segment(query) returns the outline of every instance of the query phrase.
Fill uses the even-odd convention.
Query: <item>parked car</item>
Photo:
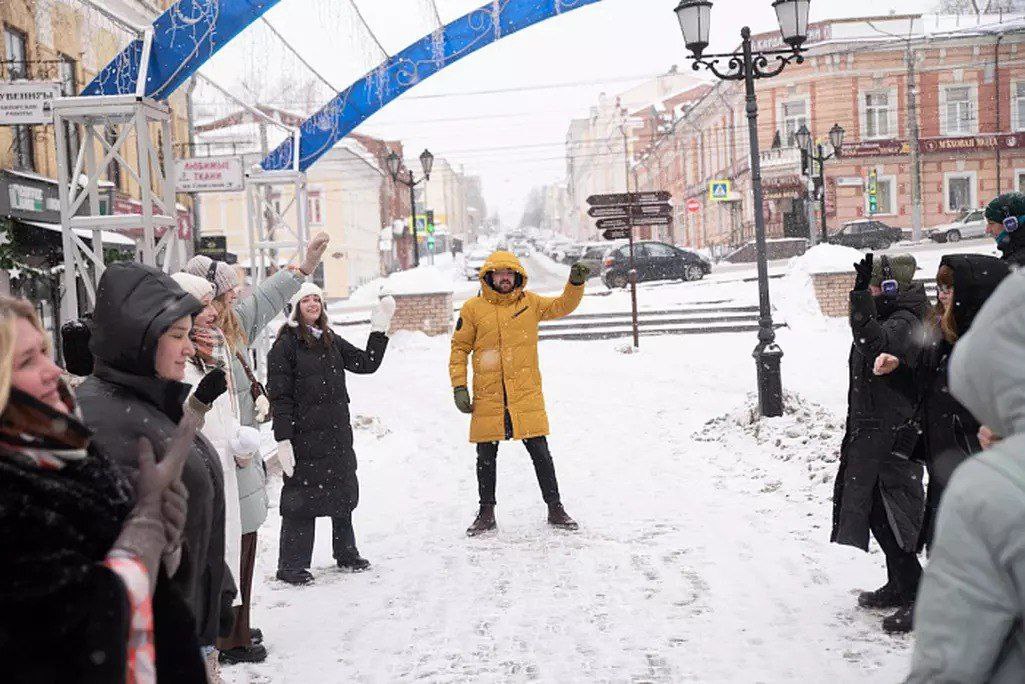
[[[672,280],[677,279],[688,281],[699,280],[711,272],[712,267],[710,262],[697,254],[665,243],[649,241],[634,244],[634,258],[638,281]],[[629,245],[624,245],[614,249],[605,256],[603,264],[602,279],[608,288],[625,287],[629,284]]]
[[[465,260],[465,274],[468,280],[472,281],[477,280],[480,276],[479,272],[490,255],[490,252],[478,249],[470,253]]]
[[[955,222],[926,229],[926,235],[935,242],[943,243],[950,242],[957,242],[963,239],[971,239],[987,237],[987,220],[982,209],[968,211],[965,216]]]
[[[586,247],[582,244],[570,244],[562,248],[559,253],[560,258],[558,260],[565,264],[570,265],[574,264],[582,258]]]
[[[889,248],[893,243],[898,242],[902,239],[902,230],[875,219],[862,219],[846,223],[840,231],[830,236],[828,242],[832,244],[842,245],[858,249],[872,249],[881,250]]]
[[[601,243],[591,243],[585,246],[585,250],[579,261],[588,266],[591,270],[591,277],[596,277],[600,276],[606,254],[616,248],[617,245],[607,242]]]
[[[528,258],[532,255],[532,251],[529,245],[525,242],[518,242],[510,244],[510,250],[519,258]]]

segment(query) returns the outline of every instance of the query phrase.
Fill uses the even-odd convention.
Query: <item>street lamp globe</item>
[[[810,0],[775,0],[773,4],[777,17],[784,42],[796,50],[807,40],[808,32],[808,23]]]
[[[695,58],[700,58],[703,52],[709,46],[709,36],[710,14],[712,4],[710,0],[682,0],[675,10],[683,33],[686,46],[692,53]]]
[[[829,132],[829,136],[830,142],[837,156],[840,156],[842,152],[842,146],[845,134],[845,130],[836,122]]]
[[[805,150],[809,149],[812,137],[810,132],[806,125],[802,124],[799,130],[794,135],[797,145],[800,149]]]
[[[434,159],[434,155],[425,149],[419,158],[426,178],[428,181],[433,167]]]
[[[401,165],[401,159],[394,150],[388,156],[386,161],[388,170],[393,179],[397,178]]]

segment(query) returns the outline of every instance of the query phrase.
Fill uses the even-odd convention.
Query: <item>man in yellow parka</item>
[[[464,413],[472,414],[470,441],[477,444],[477,470],[481,509],[467,533],[471,537],[496,528],[494,513],[498,442],[509,439],[522,440],[532,459],[542,493],[549,510],[548,522],[556,527],[575,530],[579,526],[566,513],[561,503],[553,462],[546,439],[549,431],[538,361],[538,322],[564,317],[573,312],[581,301],[589,268],[583,264],[574,264],[563,294],[555,299],[525,291],[528,275],[519,261],[512,253],[500,251],[493,253],[481,269],[481,293],[463,305],[452,340],[450,372],[456,406]],[[473,400],[467,389],[468,356],[473,353]]]

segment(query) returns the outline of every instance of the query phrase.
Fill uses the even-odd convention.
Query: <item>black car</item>
[[[711,272],[711,263],[695,253],[662,242],[640,242],[634,244],[634,255],[638,282],[662,280],[699,280]],[[629,244],[615,249],[606,256],[603,263],[602,279],[608,288],[625,287],[629,284]]]
[[[828,242],[832,244],[841,245],[859,249],[870,249],[881,250],[889,248],[893,243],[898,242],[902,239],[902,230],[875,219],[863,219],[846,223],[840,231],[830,236]]]

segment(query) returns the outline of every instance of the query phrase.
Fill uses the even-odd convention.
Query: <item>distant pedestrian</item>
[[[1018,192],[1011,192],[1002,194],[990,201],[985,210],[985,216],[988,222],[988,231],[996,240],[1003,259],[1017,267],[1025,266],[1025,194]]]
[[[476,444],[480,511],[466,534],[476,536],[496,528],[495,514],[498,445],[503,440],[522,440],[531,457],[544,500],[548,507],[548,522],[555,527],[574,530],[579,526],[566,512],[561,501],[553,460],[547,442],[549,427],[542,390],[537,348],[539,323],[570,315],[581,302],[589,268],[577,262],[570,270],[569,280],[561,296],[552,299],[526,291],[527,273],[516,256],[508,252],[498,251],[491,255],[480,270],[481,293],[463,304],[452,339],[450,374],[456,406],[463,413],[471,414],[470,441]],[[472,355],[473,397],[468,390],[468,359]]]
[[[924,514],[923,467],[910,459],[918,429],[914,422],[919,395],[907,359],[916,352],[915,343],[928,307],[924,289],[913,282],[917,262],[910,254],[876,259],[870,253],[856,266],[856,281],[850,296],[850,320],[853,342],[850,353],[847,431],[843,441],[833,500],[832,541],[868,550],[870,530],[886,556],[887,584],[875,591],[862,593],[857,600],[862,607],[878,609],[899,608],[898,612],[882,621],[884,629],[894,630],[915,601],[921,569],[916,552]],[[905,362],[892,373],[881,376],[874,373],[875,360],[885,352]]]
[[[331,517],[334,559],[339,567],[355,571],[366,570],[371,564],[359,554],[351,516],[360,499],[345,373],[372,374],[380,367],[388,344],[387,334],[396,305],[393,297],[382,298],[372,316],[371,329],[365,349],[359,349],[335,333],[329,325],[322,290],[312,283],[305,283],[293,297],[288,322],[282,327],[268,357],[268,385],[273,413],[273,427],[284,478],[280,504],[281,524],[277,578],[294,586],[312,582],[311,567],[316,517]]]
[[[990,682],[996,684],[1019,684],[1025,681],[1025,540],[1025,292],[1025,273],[1017,272],[1006,278],[984,305],[967,332],[956,345],[950,359],[949,378],[951,394],[979,420],[1005,439],[960,465],[951,477],[939,509],[932,552],[922,582],[915,613],[916,639],[909,684],[931,684],[939,682]]]

